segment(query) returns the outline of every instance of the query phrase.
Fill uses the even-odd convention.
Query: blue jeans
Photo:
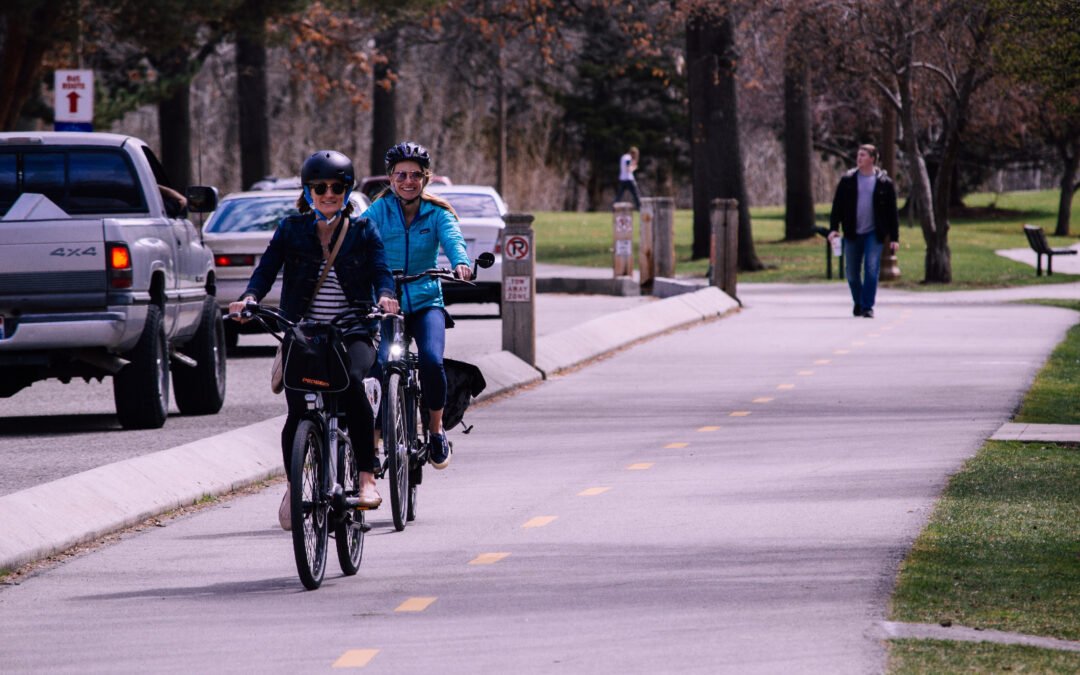
[[[413,338],[419,358],[419,366],[423,401],[428,410],[442,410],[445,405],[447,392],[447,384],[443,360],[445,345],[446,317],[443,309],[438,307],[429,307],[407,315],[405,319],[405,329]],[[383,322],[381,329],[382,336],[373,375],[381,378],[383,365],[388,359],[393,333],[393,321],[388,319]]]
[[[873,308],[877,290],[883,245],[874,232],[864,234],[858,235],[853,239],[844,238],[844,248],[846,275],[854,304],[865,311]]]

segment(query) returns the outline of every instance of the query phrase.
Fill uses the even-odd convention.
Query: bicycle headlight
[[[390,348],[390,355],[396,359],[401,357],[403,353],[403,347],[399,344],[393,344]]]

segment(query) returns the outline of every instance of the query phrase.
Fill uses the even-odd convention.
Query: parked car
[[[246,289],[248,281],[282,218],[297,213],[296,206],[299,190],[261,190],[232,193],[222,198],[217,208],[209,217],[203,230],[203,240],[213,253],[217,272],[217,299],[222,312],[227,313],[229,303],[239,297]],[[256,321],[242,325],[228,320],[225,324],[227,347],[236,347],[240,332],[259,332],[261,328]],[[370,205],[366,197],[355,190],[350,196],[356,214],[360,214]],[[278,304],[280,297],[280,278],[263,301],[269,304]]]
[[[374,200],[376,196],[384,190],[389,184],[389,178],[385,175],[370,176],[360,179],[359,184],[359,191],[363,193],[369,200]],[[441,175],[433,175],[430,180],[429,185],[451,185],[452,181],[449,177]]]
[[[454,208],[458,215],[470,259],[475,260],[481,252],[492,252],[495,256],[495,264],[486,269],[477,269],[476,286],[460,284],[447,284],[443,286],[444,298],[448,305],[457,302],[492,302],[501,304],[502,292],[502,235],[505,224],[502,217],[509,211],[503,199],[493,187],[476,185],[432,185],[427,186],[426,191],[446,199]],[[449,260],[440,251],[438,266],[449,266]]]
[[[283,177],[267,176],[253,184],[247,189],[253,191],[300,189],[302,186],[301,180],[300,176]]]

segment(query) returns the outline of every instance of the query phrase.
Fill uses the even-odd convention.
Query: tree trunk
[[[687,61],[690,97],[691,151],[693,178],[694,234],[691,258],[698,259],[709,257],[711,236],[710,215],[711,202],[715,198],[731,198],[739,200],[739,270],[751,271],[763,268],[754,249],[740,148],[737,109],[736,67],[738,55],[735,46],[733,22],[729,12],[719,17],[710,15],[708,9],[691,14],[687,21]]]
[[[65,12],[51,3],[42,3],[39,7],[24,14],[9,11],[6,17],[5,33],[0,54],[0,101],[0,131],[9,131],[17,128],[22,108],[40,85],[44,56],[55,38]]]
[[[1070,236],[1071,210],[1072,201],[1077,187],[1076,176],[1080,159],[1080,138],[1074,138],[1059,145],[1059,149],[1063,162],[1063,173],[1060,184],[1059,208],[1054,236]]]
[[[398,142],[396,126],[396,83],[392,78],[393,59],[396,51],[397,33],[395,29],[389,29],[376,35],[376,50],[378,55],[375,62],[372,104],[372,141],[369,165],[370,175],[376,176],[385,174],[385,152]]]
[[[159,120],[159,131],[161,146],[161,162],[174,188],[182,192],[192,184],[191,152],[190,82],[185,81],[175,86],[170,96],[158,102]]]
[[[901,102],[901,122],[903,127],[907,158],[911,175],[911,199],[919,218],[926,246],[924,283],[951,283],[951,256],[947,240],[947,228],[943,233],[936,222],[931,184],[925,161],[919,146],[912,89],[912,69],[910,65],[903,69],[898,79]],[[905,62],[911,65],[910,52]]]
[[[785,210],[785,240],[801,240],[815,236],[815,222],[812,180],[812,126],[810,104],[810,82],[808,68],[798,52],[798,45],[790,34],[785,47],[784,94],[784,140],[786,193]]]
[[[507,164],[507,117],[506,70],[504,50],[497,47],[498,51],[497,59],[498,63],[498,69],[496,81],[497,129],[496,177],[496,190],[501,195],[505,195]]]
[[[269,124],[267,106],[266,54],[266,19],[260,0],[246,0],[244,9],[245,25],[237,34],[236,51],[237,85],[241,171],[241,185],[246,189],[255,182],[269,175],[271,171],[270,156]]]

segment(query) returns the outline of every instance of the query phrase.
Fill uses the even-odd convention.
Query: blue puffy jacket
[[[452,266],[471,264],[467,254],[465,242],[455,214],[421,197],[419,209],[411,224],[406,228],[402,208],[397,198],[390,192],[378,199],[362,215],[376,225],[383,241],[386,261],[391,270],[402,269],[407,274],[415,274],[436,266],[440,244]],[[404,312],[408,314],[427,307],[444,307],[441,284],[436,279],[424,278],[405,285],[399,298]]]

